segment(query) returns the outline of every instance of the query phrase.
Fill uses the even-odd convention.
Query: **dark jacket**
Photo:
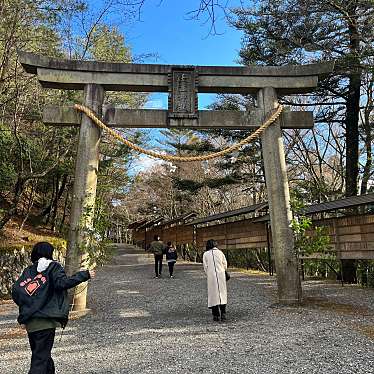
[[[21,324],[25,324],[32,318],[51,318],[61,323],[62,327],[66,326],[68,320],[69,308],[69,304],[67,294],[67,290],[89,279],[90,275],[87,270],[78,272],[70,277],[67,277],[63,267],[57,262],[53,261],[46,270],[40,273],[37,272],[37,262],[25,269],[20,277],[13,286],[12,291],[12,297],[14,301],[19,307],[19,315],[17,320]]]
[[[163,242],[161,240],[159,241],[152,241],[150,247],[149,251],[155,254],[156,255],[163,255],[164,252],[166,248]]]
[[[177,253],[177,252],[174,247],[168,247],[166,250],[166,260],[174,260],[176,261],[178,256]],[[170,249],[174,249],[175,250],[170,250]]]

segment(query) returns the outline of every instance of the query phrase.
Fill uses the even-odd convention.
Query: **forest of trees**
[[[215,12],[224,12],[230,25],[243,35],[238,60],[242,65],[278,65],[314,63],[332,59],[336,61],[334,73],[324,79],[316,92],[310,95],[279,98],[281,102],[294,110],[303,109],[314,110],[316,127],[312,130],[288,130],[284,132],[289,178],[292,196],[307,203],[323,202],[341,197],[367,193],[374,190],[373,147],[374,95],[373,91],[374,45],[374,5],[372,1],[333,0],[324,2],[312,0],[279,0],[273,1],[243,1],[240,8],[230,8],[230,2],[210,1],[198,1],[191,5],[192,17],[206,16],[211,23],[211,34],[215,32]],[[81,92],[42,89],[35,78],[25,73],[17,59],[17,49],[60,58],[85,59],[119,62],[141,61],[148,56],[133,56],[119,27],[111,22],[113,12],[123,19],[137,17],[140,6],[147,6],[147,0],[138,2],[102,1],[100,11],[90,9],[89,2],[76,0],[52,1],[0,0],[0,231],[11,221],[17,222],[20,230],[26,223],[45,226],[59,233],[65,234],[69,219],[78,128],[46,127],[40,119],[44,104],[70,104],[81,101]],[[256,142],[222,159],[200,163],[184,164],[156,163],[145,171],[133,166],[137,158],[126,146],[112,143],[104,134],[101,146],[101,158],[96,206],[96,229],[103,235],[112,222],[119,220],[125,224],[141,218],[164,217],[168,220],[192,211],[204,216],[266,200],[260,141]],[[242,131],[219,131],[165,130],[160,134],[159,147],[175,154],[195,154],[220,149],[249,135]],[[222,95],[210,106],[214,109],[242,110],[256,103],[251,96]],[[146,94],[108,93],[106,100],[132,108],[141,108],[147,101]],[[147,147],[148,133],[140,131],[123,131],[133,140]],[[169,6],[165,0],[161,6]]]
[[[24,50],[54,57],[122,62],[132,62],[134,58],[125,41],[125,37],[118,28],[107,22],[107,13],[110,9],[109,5],[94,13],[85,2],[72,0],[61,1],[5,1],[0,2],[0,109],[0,230],[12,219],[17,219],[20,230],[27,220],[31,218],[33,225],[42,224],[57,232],[64,232],[68,223],[72,189],[78,128],[58,128],[44,126],[41,120],[41,113],[44,105],[80,102],[82,93],[77,91],[64,91],[42,89],[36,79],[26,74],[17,59],[17,49]],[[97,213],[104,216],[109,212],[113,196],[129,182],[128,166],[132,158],[127,148],[107,141],[104,135],[101,148],[100,180],[97,199]],[[141,107],[148,97],[143,94],[108,93],[106,101],[112,103],[120,103],[131,108]],[[126,135],[136,141],[141,141],[141,133],[127,131]],[[126,18],[132,15],[124,14]]]

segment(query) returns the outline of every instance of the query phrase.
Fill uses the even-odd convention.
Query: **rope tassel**
[[[255,131],[244,139],[239,142],[220,151],[200,156],[178,156],[167,154],[163,154],[145,149],[133,143],[106,125],[98,118],[94,112],[87,107],[79,104],[75,104],[74,108],[88,116],[96,125],[104,130],[113,138],[126,145],[132,149],[138,152],[149,156],[167,161],[189,162],[209,160],[223,156],[239,149],[243,146],[258,138],[266,128],[267,128],[278,119],[283,109],[283,105],[279,105],[266,121]]]

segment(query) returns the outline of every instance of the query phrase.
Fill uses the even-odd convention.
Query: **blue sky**
[[[205,15],[199,20],[190,20],[187,13],[198,8],[200,0],[191,0],[187,1],[177,0],[146,0],[139,21],[135,21],[130,25],[124,25],[120,27],[132,49],[135,56],[151,53],[157,54],[158,58],[149,60],[144,62],[167,64],[208,65],[238,65],[236,61],[240,47],[241,33],[229,26],[223,16],[222,12],[218,14],[217,29],[218,35],[209,35],[209,22],[204,24]],[[152,108],[162,107],[166,109],[167,99],[166,94],[153,94],[147,107]],[[199,95],[199,108],[203,109],[214,100],[215,95]],[[233,6],[238,4],[241,0],[230,0],[229,5]]]
[[[143,8],[140,21],[134,22],[132,26],[123,29],[128,38],[127,40],[133,48],[135,54],[154,52],[160,55],[159,63],[172,64],[213,65],[233,65],[237,56],[237,51],[240,47],[240,33],[229,26],[222,17],[222,13],[217,25],[218,30],[223,34],[217,35],[208,35],[209,29],[208,24],[203,24],[204,19],[200,20],[188,20],[188,11],[195,9],[200,0],[185,1],[163,0],[160,5],[159,0],[147,0]]]

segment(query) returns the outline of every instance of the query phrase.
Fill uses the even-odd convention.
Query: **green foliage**
[[[199,190],[199,189],[203,187],[203,185],[201,182],[197,182],[193,180],[187,179],[176,179],[172,182],[174,182],[174,186],[178,189],[184,191],[195,192]]]
[[[92,236],[88,247],[86,247],[89,259],[88,266],[90,268],[94,266],[102,266],[108,263],[113,257],[115,253],[116,249],[109,240],[102,240],[96,239]]]
[[[327,228],[322,226],[313,226],[312,221],[309,217],[304,216],[300,216],[292,220],[291,225],[294,233],[295,241],[295,249],[299,256],[317,255],[315,254],[321,255],[321,257],[330,257],[331,253],[329,250],[330,238],[327,232]]]
[[[30,243],[27,244],[17,243],[8,244],[0,246],[0,251],[8,252],[11,251],[25,251],[29,255],[34,245],[38,242],[44,241],[48,242],[52,244],[54,248],[53,258],[59,261],[63,261],[66,254],[67,245],[67,241],[63,238],[47,236],[34,236],[30,235],[29,238]]]
[[[357,274],[358,282],[362,285],[368,287],[374,288],[374,261],[372,260],[360,260],[359,262],[358,260],[357,270]]]
[[[106,231],[112,225],[107,211],[101,211],[93,208],[93,204],[90,203],[83,207],[83,212],[80,224],[80,229],[82,240],[79,249],[80,253],[87,254],[85,266],[90,268],[107,263],[112,257],[114,253],[114,248],[110,245],[110,241],[106,239]]]
[[[10,131],[8,127],[1,123],[0,124],[0,184],[2,191],[6,191],[14,184],[16,180],[17,174],[12,156],[13,140]]]
[[[228,182],[227,185],[231,185],[234,179],[238,185],[253,185],[258,183],[263,184],[264,180],[262,165],[262,158],[259,141],[256,140],[236,151],[216,160],[216,165],[219,170],[232,177],[221,181],[223,183]],[[213,130],[199,131],[200,136],[207,142],[210,143],[213,151],[221,150],[215,143],[217,138],[222,138],[227,146],[240,141],[249,135],[253,130],[235,130],[222,128]],[[254,97],[250,95],[218,95],[217,101],[210,105],[209,109],[213,110],[234,111],[241,111],[250,110],[249,107],[254,105]]]
[[[99,25],[93,30],[91,42],[89,49],[90,56],[93,60],[102,61],[119,62],[130,63],[132,59],[130,49],[126,46],[125,42],[125,38],[123,34],[115,27],[111,27],[103,24],[104,25]]]
[[[182,191],[195,192],[204,187],[215,188],[219,188],[225,185],[237,184],[238,182],[236,179],[229,175],[229,176],[214,178],[208,178],[201,182],[197,182],[189,179],[181,179],[175,178],[173,181],[175,187]]]
[[[333,258],[333,254],[330,250],[330,239],[327,227],[323,226],[314,226],[311,218],[307,217],[301,213],[305,206],[302,200],[300,199],[298,194],[293,191],[291,195],[291,207],[294,213],[295,218],[291,222],[291,226],[294,233],[295,243],[295,250],[299,256],[307,256],[316,255],[322,258]]]
[[[100,24],[94,28],[88,50],[88,56],[91,60],[126,63],[131,63],[133,59],[130,48],[126,45],[124,36],[117,27],[113,27],[104,24]],[[144,105],[148,96],[147,94],[124,92],[108,92],[105,99],[107,103],[113,104],[118,104],[127,108],[138,108]]]
[[[303,196],[299,191],[298,189],[292,189],[290,192],[290,202],[291,210],[297,214],[301,212],[305,207]]]
[[[0,213],[1,225],[10,217],[27,211],[27,207],[31,206],[30,221],[51,225],[52,230],[63,230],[68,221],[75,161],[78,128],[44,126],[42,122],[42,110],[45,105],[70,105],[77,102],[82,102],[82,92],[69,90],[50,90],[42,88],[36,77],[32,77],[24,71],[18,60],[17,49],[24,50],[51,57],[84,59],[90,59],[113,62],[132,62],[132,54],[124,36],[118,28],[105,23],[106,17],[104,13],[95,21],[88,2],[79,0],[47,1],[6,0],[1,3],[0,10],[2,19],[0,23],[0,55],[2,62],[0,66],[0,204],[9,207],[9,215]],[[113,200],[115,195],[124,190],[128,182],[128,165],[132,158],[130,151],[125,145],[108,142],[104,133],[101,148],[102,159],[98,177],[98,195],[100,214],[107,214],[109,220],[113,210]],[[107,92],[106,103],[118,104],[130,108],[140,108],[145,102],[148,96],[141,93]],[[125,135],[139,143],[143,140],[141,131],[127,131]],[[83,25],[73,25],[78,16]],[[106,13],[112,10],[109,4]]]
[[[303,259],[302,266],[303,270],[303,274],[308,277],[326,278],[335,280],[337,279],[341,279],[340,270],[340,261],[334,258],[323,258],[318,260],[314,259]]]
[[[235,267],[245,269],[252,269],[267,272],[269,271],[269,261],[268,252],[267,248],[242,248],[240,249],[228,249],[224,251],[227,260],[230,267]]]
[[[204,152],[212,152],[216,151],[216,148],[207,140],[199,140],[201,139],[197,140],[198,141],[183,144],[171,143],[173,142],[168,143],[169,145],[182,152],[185,151],[189,151],[195,154],[200,154]]]
[[[110,261],[113,256],[115,249],[112,245],[110,241],[102,237],[101,236],[98,231],[95,227],[85,227],[80,229],[84,239],[80,246],[79,251],[87,255],[85,259],[84,266],[88,268],[92,268],[97,266],[101,266]]]

